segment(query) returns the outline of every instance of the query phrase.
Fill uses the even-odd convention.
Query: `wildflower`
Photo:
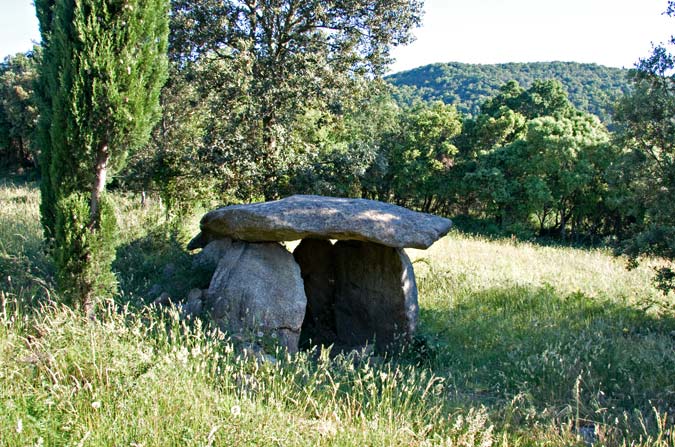
[[[91,403],[92,408],[97,409],[99,409],[101,406],[102,405],[100,401],[95,401]]]
[[[239,405],[236,405],[232,406],[230,411],[233,417],[239,417],[241,413],[241,408]]]
[[[22,433],[23,429],[23,422],[21,418],[18,418],[17,421],[16,432],[18,433]]]

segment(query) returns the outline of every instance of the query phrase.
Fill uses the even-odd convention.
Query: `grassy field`
[[[628,273],[621,262],[603,251],[544,247],[512,240],[494,240],[453,233],[426,251],[412,251],[420,292],[421,320],[418,338],[400,354],[387,359],[350,355],[330,359],[326,354],[304,353],[291,357],[277,351],[275,362],[259,363],[242,355],[230,340],[198,323],[186,324],[175,311],[158,312],[145,305],[155,297],[145,295],[154,282],[164,282],[177,297],[204,279],[190,272],[190,256],[183,251],[185,235],[163,224],[162,211],[156,206],[142,208],[133,198],[119,197],[120,246],[115,267],[120,281],[120,297],[102,308],[98,319],[92,321],[55,303],[49,263],[42,246],[38,210],[39,196],[35,185],[0,179],[0,446],[304,446],[308,445],[403,446],[675,446],[675,296],[662,297],[649,283],[652,262]],[[170,259],[173,274],[165,274]]]

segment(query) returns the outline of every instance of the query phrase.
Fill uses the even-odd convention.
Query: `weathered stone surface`
[[[171,298],[168,292],[162,292],[160,296],[155,299],[152,304],[158,306],[166,306],[170,304],[171,302]]]
[[[180,313],[183,318],[194,318],[201,314],[203,307],[203,302],[201,298],[192,298],[185,303],[180,306]]]
[[[224,251],[211,281],[207,295],[213,320],[223,329],[234,333],[249,332],[255,335],[259,330],[276,335],[282,345],[292,352],[297,351],[300,332],[305,312],[306,298],[299,267],[289,252],[278,243],[250,243],[239,241],[233,241],[228,249]]]
[[[147,295],[150,296],[158,296],[163,292],[163,288],[162,285],[156,283],[151,286],[152,287],[148,290]]]
[[[220,260],[231,247],[232,245],[232,240],[228,238],[224,238],[215,240],[207,244],[194,258],[193,263],[193,267],[197,268],[210,269],[215,270]]]
[[[401,207],[372,200],[339,198],[305,195],[296,195],[277,201],[225,207],[210,212],[203,216],[200,225],[202,232],[190,242],[188,248],[195,249],[206,246],[210,241],[226,237],[234,239],[254,242],[265,241],[288,241],[308,238],[368,241],[391,247],[427,248],[448,232],[452,224],[450,220],[436,216],[412,211]]]
[[[340,241],[333,245],[328,241],[303,240],[295,250],[294,256],[301,269],[308,301],[306,317],[302,327],[301,344],[311,338],[312,344],[336,345],[338,349],[358,347],[375,342],[381,352],[400,338],[404,338],[412,334],[416,325],[418,312],[417,291],[412,265],[404,250],[361,241]]]
[[[337,339],[346,345],[353,346],[363,345],[374,340],[379,350],[385,349],[399,337],[406,337],[413,333],[416,327],[418,311],[417,289],[412,265],[404,250],[367,242],[353,241],[339,241],[334,245],[336,273],[335,289],[336,302],[335,306],[336,318]]]
[[[307,308],[301,334],[300,345],[304,347],[308,346],[310,342],[316,345],[329,345],[336,342],[335,304],[335,276],[334,249],[332,244],[329,240],[305,239],[294,249],[293,256],[300,267],[305,291],[307,298]]]
[[[190,301],[196,300],[200,300],[203,298],[203,294],[202,290],[197,288],[192,288],[188,293],[187,300]]]

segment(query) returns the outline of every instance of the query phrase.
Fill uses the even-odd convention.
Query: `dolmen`
[[[414,333],[418,315],[418,295],[413,267],[403,248],[426,249],[448,232],[452,224],[450,220],[373,200],[340,198],[306,195],[295,195],[278,201],[229,206],[208,212],[200,221],[200,233],[187,245],[190,250],[202,249],[198,256],[201,262],[215,267],[206,296],[206,306],[211,317],[220,328],[232,334],[248,333],[272,337],[291,352],[313,345],[332,345],[341,351],[374,344],[378,351],[384,351]],[[292,254],[280,242],[301,240]]]

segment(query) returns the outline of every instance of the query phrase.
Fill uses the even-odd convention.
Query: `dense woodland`
[[[88,8],[46,0],[37,3],[44,47],[6,58],[0,69],[0,148],[3,162],[38,170],[42,180],[42,217],[46,236],[62,247],[71,236],[61,227],[71,220],[85,219],[93,232],[106,225],[106,188],[153,194],[161,198],[176,225],[200,207],[272,199],[295,193],[364,197],[458,218],[459,227],[527,238],[547,236],[566,242],[607,244],[634,260],[644,254],[672,257],[675,252],[672,197],[675,180],[675,79],[672,74],[673,59],[666,47],[657,47],[624,81],[627,71],[579,64],[435,65],[389,77],[393,83],[422,86],[406,92],[383,81],[391,46],[405,44],[420,18],[421,4],[414,1],[376,2],[358,1],[326,7],[321,2],[270,4],[174,0],[169,6],[161,1],[149,9],[101,10],[98,25],[87,20]],[[71,271],[61,277],[63,287],[77,291],[88,285],[68,283],[76,274]],[[672,287],[672,272],[663,270],[659,277],[664,288]],[[57,251],[56,260],[67,264],[73,253]],[[108,36],[117,26],[128,31],[118,40]],[[83,235],[73,250],[86,250]],[[61,23],[72,15],[74,28]],[[101,81],[92,81],[92,73],[99,73]]]
[[[616,103],[621,97],[630,92],[629,69],[624,69],[571,62],[547,62],[492,64],[467,64],[454,62],[432,64],[387,76],[386,80],[400,88],[396,93],[397,99],[405,103],[410,103],[419,98],[426,101],[440,100],[446,103],[455,105],[460,113],[474,115],[478,114],[483,103],[498,93],[500,87],[510,81],[514,80],[527,89],[537,80],[554,79],[560,81],[568,93],[570,102],[577,108],[597,116],[605,123],[610,123]]]

